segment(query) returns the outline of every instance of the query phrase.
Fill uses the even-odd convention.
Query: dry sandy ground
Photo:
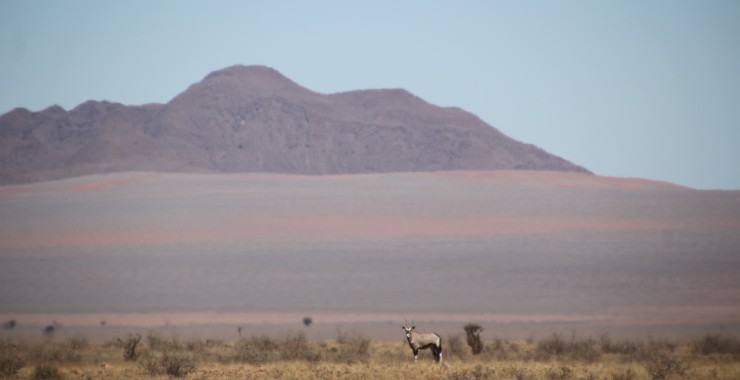
[[[291,326],[299,329],[302,316],[309,315],[327,331],[339,326],[368,327],[396,335],[399,322],[412,318],[440,329],[453,329],[470,320],[523,334],[548,328],[565,328],[581,331],[618,331],[635,334],[679,334],[719,329],[740,331],[740,192],[701,191],[645,180],[600,177],[573,173],[500,171],[416,173],[322,176],[129,173],[100,175],[0,188],[0,318],[39,327],[55,320],[70,328],[97,327],[103,319],[109,327],[200,326]]]

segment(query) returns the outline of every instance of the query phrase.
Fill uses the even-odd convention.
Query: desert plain
[[[460,332],[466,322],[484,325],[484,337],[546,337],[554,331],[569,331],[591,337],[606,332],[619,337],[694,337],[708,332],[739,333],[740,325],[740,192],[697,190],[649,180],[602,177],[578,173],[522,171],[463,171],[315,176],[268,174],[236,174],[127,172],[0,187],[0,319],[19,322],[12,335],[40,340],[42,327],[55,322],[58,334],[111,338],[126,332],[160,330],[183,336],[235,339],[238,326],[247,334],[307,331],[313,339],[332,338],[340,328],[382,341],[402,339],[401,323],[412,320],[421,327],[446,333]],[[314,322],[308,329],[301,322],[306,315]]]

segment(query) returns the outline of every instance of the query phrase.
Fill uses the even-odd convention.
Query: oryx
[[[421,349],[431,349],[436,362],[440,363],[442,358],[442,352],[441,337],[435,333],[419,333],[415,331],[415,326],[408,327],[406,326],[402,326],[406,333],[406,337],[410,347],[412,349],[414,356],[414,360],[416,363],[418,356],[418,351]]]

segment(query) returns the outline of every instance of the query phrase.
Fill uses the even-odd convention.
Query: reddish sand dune
[[[87,177],[79,184],[73,185],[70,189],[70,191],[75,193],[82,192],[96,191],[103,190],[115,187],[138,184],[142,183],[149,179],[157,177],[157,174],[130,174],[121,177],[117,176],[111,178],[96,180],[89,180],[93,177]]]
[[[59,247],[217,242],[266,238],[382,238],[446,236],[453,237],[490,236],[504,234],[537,234],[573,231],[676,231],[697,229],[740,229],[740,221],[733,215],[725,217],[710,210],[699,209],[689,217],[679,215],[684,210],[670,210],[650,213],[631,203],[635,199],[660,205],[661,192],[668,194],[685,194],[687,199],[701,198],[700,193],[657,182],[635,179],[607,178],[574,173],[501,171],[497,172],[459,172],[311,177],[270,175],[240,175],[225,176],[231,183],[204,191],[203,185],[189,188],[190,183],[204,183],[219,176],[197,175],[161,175],[133,173],[103,177],[93,176],[43,185],[7,187],[3,194],[7,197],[24,190],[39,192],[38,187],[50,187],[41,197],[69,203],[68,216],[61,213],[50,216],[58,220],[42,230],[33,228],[47,224],[39,221],[3,228],[0,243],[5,248]],[[273,187],[256,191],[248,187],[264,182]],[[406,186],[406,182],[418,187],[418,194]],[[65,194],[68,189],[72,193],[98,193],[73,196]],[[220,201],[217,211],[206,206]],[[163,203],[172,203],[171,209],[161,209]],[[145,182],[160,179],[150,187]],[[83,210],[93,215],[76,215]],[[445,186],[434,187],[443,181]]]

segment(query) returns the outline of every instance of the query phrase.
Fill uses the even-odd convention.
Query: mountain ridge
[[[35,113],[20,107],[0,116],[0,184],[24,183],[90,174],[134,170],[188,172],[273,172],[311,175],[452,170],[494,170],[501,169],[569,171],[591,173],[585,169],[537,147],[511,139],[473,114],[455,107],[438,107],[403,89],[372,89],[323,94],[307,89],[269,67],[235,65],[210,73],[164,104],[127,105],[106,101],[89,100],[68,111],[55,104]]]

